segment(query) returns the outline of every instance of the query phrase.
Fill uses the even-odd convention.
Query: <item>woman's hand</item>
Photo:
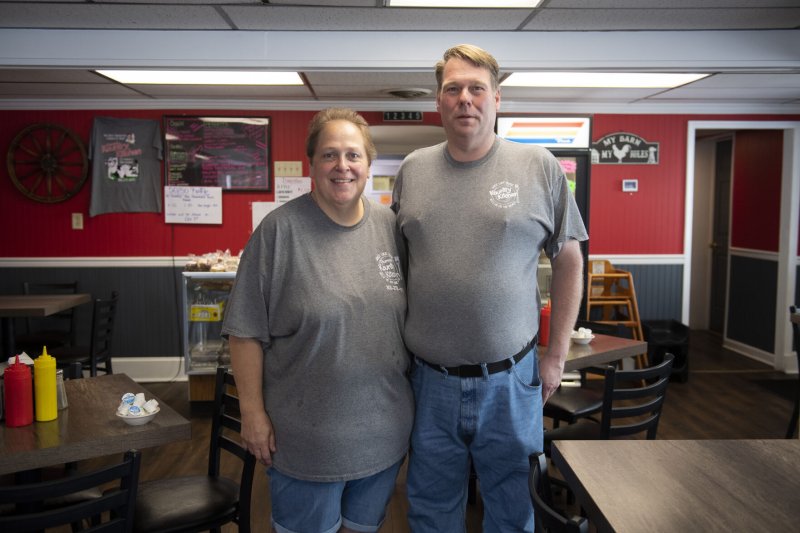
[[[258,461],[268,467],[272,465],[272,455],[277,451],[274,431],[272,423],[268,414],[263,409],[259,412],[248,414],[242,414],[242,428],[241,435],[243,444],[255,457]]]

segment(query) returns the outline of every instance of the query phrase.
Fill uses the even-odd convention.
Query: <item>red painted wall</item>
[[[107,214],[88,218],[90,187],[88,182],[75,197],[59,204],[41,204],[28,199],[14,188],[5,165],[0,165],[0,221],[3,237],[0,246],[0,257],[47,257],[182,256],[228,248],[235,254],[244,246],[250,233],[252,201],[272,201],[273,193],[223,193],[223,225],[166,225],[162,214],[138,213]],[[660,143],[659,165],[593,165],[591,178],[590,253],[608,255],[631,254],[681,254],[683,247],[687,124],[689,120],[799,120],[797,116],[645,115],[594,115],[592,140],[620,131],[634,133],[648,141]],[[183,110],[75,111],[44,110],[0,111],[0,154],[6,154],[9,144],[17,133],[30,124],[52,122],[69,128],[88,142],[93,117],[102,116],[160,119],[165,115],[188,115],[269,116],[272,120],[271,130],[272,160],[302,160],[307,174],[308,167],[304,154],[304,139],[312,111]],[[71,230],[70,214],[81,211],[85,217],[85,230]],[[630,194],[621,192],[622,179],[639,179],[639,192]],[[382,113],[365,111],[364,116],[372,124],[382,124]],[[441,125],[437,113],[425,113],[425,124]]]
[[[768,130],[737,131],[734,144],[731,237],[731,246],[750,249],[777,252],[779,248],[781,175],[782,170],[783,132]]]
[[[116,257],[183,256],[193,253],[199,254],[229,248],[235,254],[245,245],[251,231],[251,202],[256,201],[270,201],[274,199],[273,193],[223,192],[223,221],[222,225],[165,224],[163,213],[114,213],[88,217],[91,175],[77,195],[61,203],[45,204],[28,199],[14,187],[5,164],[0,167],[0,225],[3,237],[0,247],[0,257]],[[271,160],[303,160],[305,176],[309,170],[304,145],[308,124],[315,111],[278,111],[216,110],[212,111],[184,110],[43,111],[26,110],[22,111],[0,111],[0,153],[5,155],[13,138],[26,126],[38,123],[54,123],[70,129],[88,145],[93,118],[97,116],[162,120],[165,115],[271,116]],[[84,230],[71,230],[71,213],[84,213]],[[382,124],[382,112],[364,112],[364,117],[373,125]],[[437,114],[426,112],[424,124],[442,125]]]
[[[591,172],[590,236],[589,249],[591,254],[613,255],[630,254],[682,254],[683,249],[687,135],[688,121],[709,120],[766,120],[777,121],[798,120],[794,116],[716,115],[595,115],[592,130],[593,142],[614,131],[634,133],[649,142],[659,142],[659,165],[593,165]],[[761,174],[770,173],[777,182],[777,192],[771,189],[758,192],[763,201],[757,204],[757,209],[770,209],[775,222],[762,220],[753,228],[744,229],[739,233],[754,231],[760,240],[762,231],[774,233],[776,251],[777,245],[778,204],[780,195],[780,157],[770,151],[772,160],[777,159],[778,167],[762,164],[760,155],[755,163]],[[639,191],[635,193],[622,193],[621,184],[623,179],[639,179]],[[754,218],[756,213],[744,213],[742,221]],[[766,202],[767,194],[773,199]],[[748,237],[747,243],[755,240]],[[758,246],[746,246],[762,249]]]
[[[649,142],[659,142],[659,165],[624,165],[608,164],[591,166],[590,254],[682,254],[683,242],[686,154],[687,117],[668,115],[596,115],[592,130],[593,142],[616,131],[634,133]],[[622,192],[622,179],[638,179],[638,192],[632,193]]]

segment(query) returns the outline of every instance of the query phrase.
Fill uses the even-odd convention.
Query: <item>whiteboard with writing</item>
[[[165,186],[165,222],[183,224],[222,224],[222,187],[215,187]]]

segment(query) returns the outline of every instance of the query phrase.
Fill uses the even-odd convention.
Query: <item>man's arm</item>
[[[583,288],[583,259],[578,240],[568,240],[562,247],[558,255],[551,260],[552,271],[551,288],[551,312],[549,341],[547,353],[540,361],[540,375],[542,382],[542,394],[544,403],[553,394],[560,384],[563,372],[564,364],[570,344],[570,337],[579,309]]]
[[[242,417],[242,430],[241,434],[243,443],[259,462],[267,466],[272,465],[272,456],[276,451],[275,437],[271,421],[264,408],[263,397],[263,353],[260,341],[250,338],[242,338],[231,335],[229,341],[233,371],[240,403],[240,409]]]

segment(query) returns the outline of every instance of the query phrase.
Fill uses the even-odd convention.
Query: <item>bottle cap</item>
[[[43,348],[42,354],[34,360],[34,366],[37,367],[45,365],[48,366],[55,365],[55,359],[47,353],[46,345]]]
[[[4,371],[4,376],[19,376],[23,378],[24,374],[30,375],[30,368],[19,360],[19,355],[16,355],[14,363],[6,367]]]

